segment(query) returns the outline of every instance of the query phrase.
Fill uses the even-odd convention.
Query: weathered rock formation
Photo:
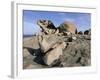
[[[64,42],[60,43],[57,43],[51,48],[50,49],[47,53],[46,51],[46,54],[43,58],[44,61],[46,65],[50,65],[56,60],[60,58],[60,56],[64,55],[63,54],[63,50],[66,46],[66,43]]]
[[[24,49],[23,47],[24,54],[23,59],[24,57],[24,69],[40,68],[55,67],[67,67],[84,66],[90,66],[91,64],[91,34],[90,36],[91,31],[90,29],[85,31],[84,34],[81,31],[77,34],[76,35],[77,30],[76,26],[72,23],[68,22],[66,22],[60,25],[59,28],[56,28],[51,21],[47,20],[40,20],[36,23],[42,28],[43,35],[38,35],[34,36],[29,39],[24,39]],[[49,31],[50,29],[51,31],[51,32]],[[54,34],[53,32],[54,30]]]
[[[70,32],[73,34],[76,34],[77,33],[77,29],[75,24],[71,22],[65,22],[61,24],[60,25],[58,28],[60,32],[67,32],[65,31]]]
[[[56,28],[53,23],[49,20],[38,20],[37,23],[40,27],[42,29],[42,33],[43,32],[46,34],[52,34],[56,32]]]
[[[55,27],[53,23],[49,20],[38,20],[37,23],[41,28],[43,33],[44,32],[46,34],[53,34],[57,33],[55,34],[59,33],[60,30],[60,33],[69,34],[69,33],[76,34],[77,33],[77,29],[75,24],[71,22],[65,22],[61,24],[60,25],[58,28]]]

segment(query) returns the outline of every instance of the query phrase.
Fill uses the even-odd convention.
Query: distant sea
[[[34,36],[35,35],[23,35],[23,38],[26,38]]]

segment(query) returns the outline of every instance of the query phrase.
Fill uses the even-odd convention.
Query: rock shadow
[[[43,60],[43,56],[40,48],[36,49],[28,47],[23,47],[27,49],[32,56],[37,56],[32,60],[38,64],[45,65],[45,64]]]

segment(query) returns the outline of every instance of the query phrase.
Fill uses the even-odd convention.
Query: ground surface
[[[63,67],[69,67],[84,66],[90,66],[91,62],[90,45],[91,47],[90,41],[91,43],[90,35],[75,35],[76,39],[74,40],[72,36],[59,36],[53,35],[52,38],[50,38],[47,40],[55,41],[59,39],[61,42],[61,40],[66,42],[67,46],[63,51],[63,55],[62,57],[63,59],[61,65],[62,63]],[[47,68],[50,66],[46,66],[43,61],[40,52],[41,54],[40,49],[38,42],[38,37],[36,36],[32,37],[34,36],[26,38],[23,39],[23,68],[26,69],[30,69],[43,68]],[[62,67],[58,65],[57,65],[54,67]]]

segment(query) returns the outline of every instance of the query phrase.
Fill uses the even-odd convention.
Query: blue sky
[[[23,31],[24,35],[31,35],[39,32],[40,30],[39,26],[37,24],[37,20],[42,19],[51,20],[54,24],[56,27],[60,25],[62,23],[66,21],[69,21],[74,23],[75,24],[76,24],[78,31],[83,31],[90,28],[91,26],[91,14],[89,13],[83,13],[69,12],[58,12],[44,11],[37,11],[27,10],[23,10]]]

